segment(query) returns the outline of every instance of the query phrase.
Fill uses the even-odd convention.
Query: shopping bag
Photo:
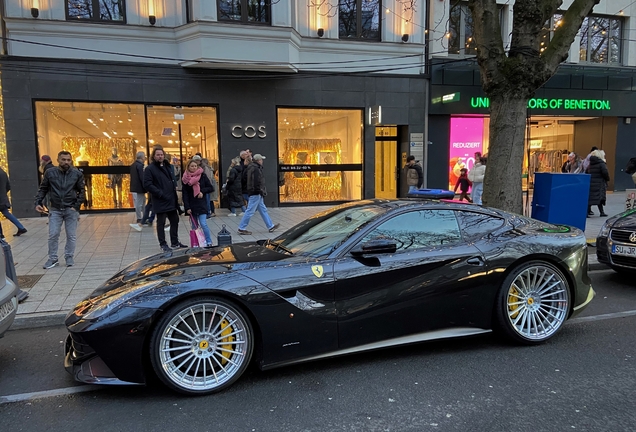
[[[207,245],[207,242],[205,238],[205,235],[197,220],[191,215],[190,217],[192,229],[190,231],[190,237],[191,247],[203,247]]]

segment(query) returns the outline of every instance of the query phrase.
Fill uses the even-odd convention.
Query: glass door
[[[397,142],[397,126],[385,126],[381,127],[376,127],[375,154],[375,198],[397,198],[397,192],[398,165]]]

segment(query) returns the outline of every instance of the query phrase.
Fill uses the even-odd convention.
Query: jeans
[[[64,253],[66,258],[73,258],[76,245],[76,235],[79,213],[73,208],[67,208],[63,210],[59,210],[51,208],[49,212],[49,237],[48,241],[49,255],[49,259],[56,261],[58,258],[58,249],[59,239],[63,222],[65,226],[66,236],[66,243]]]
[[[483,183],[479,182],[475,182],[476,183],[473,183],[472,193],[473,203],[481,205],[482,203],[483,187]]]
[[[171,245],[175,246],[179,244],[178,233],[178,229],[179,217],[177,212],[178,211],[174,210],[169,212],[163,213],[157,213],[157,223],[156,227],[157,235],[159,242],[160,246],[167,245],[165,237],[165,230],[164,232],[166,218],[168,218],[170,222],[170,233]]]
[[[202,229],[206,239],[207,245],[212,246],[211,232],[207,224],[207,215],[205,214],[200,214],[198,215],[194,215],[199,225]],[[195,229],[194,225],[191,229]]]
[[[133,200],[135,209],[136,217],[138,223],[141,222],[144,214],[144,207],[146,202],[146,198],[144,193],[141,193],[133,192]]]
[[[230,207],[230,209],[231,213],[236,214],[236,211],[238,207]],[[244,212],[246,211],[246,207],[245,206],[241,206],[240,208],[242,212]]]
[[[261,195],[253,195],[249,197],[248,205],[246,210],[239,225],[239,230],[245,230],[250,222],[251,217],[255,214],[256,210],[259,212],[268,230],[272,228],[274,224],[269,216],[268,212]]]
[[[9,210],[10,209],[5,209],[0,211],[0,212],[20,230],[24,230],[24,227],[19,221]]]

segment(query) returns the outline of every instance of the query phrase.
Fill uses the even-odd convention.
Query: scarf
[[[185,171],[182,178],[183,184],[186,184],[192,186],[195,199],[200,192],[200,179],[203,172],[203,169],[199,167],[193,174],[188,170]]]

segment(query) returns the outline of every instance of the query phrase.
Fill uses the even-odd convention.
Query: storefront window
[[[487,153],[488,139],[489,118],[485,117],[451,117],[451,123],[449,153],[449,189],[453,190],[461,174],[461,170],[465,168],[469,171],[472,169],[475,163],[475,153],[479,153],[483,154]]]
[[[280,108],[278,114],[279,195],[281,203],[324,202],[357,200],[362,198],[362,157],[363,149],[362,128],[363,110],[302,109]]]

